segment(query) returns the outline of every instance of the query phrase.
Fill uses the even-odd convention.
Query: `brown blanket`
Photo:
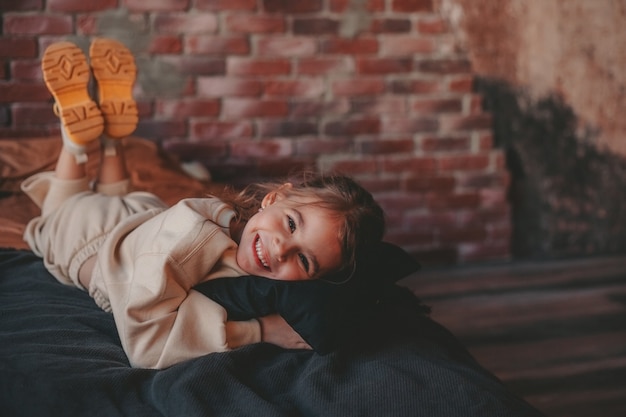
[[[20,183],[34,173],[53,170],[61,147],[60,136],[52,137],[5,139],[0,139],[0,247],[22,249],[28,249],[21,237],[27,221],[39,214],[39,209],[20,191]],[[171,205],[183,198],[201,196],[218,193],[224,187],[220,184],[206,183],[193,179],[180,168],[179,162],[172,156],[161,151],[155,143],[142,138],[132,137],[125,140],[126,157],[134,188],[154,193]],[[95,176],[99,157],[97,144],[89,149],[89,159],[86,167],[91,176]]]

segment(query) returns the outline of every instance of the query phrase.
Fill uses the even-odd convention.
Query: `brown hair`
[[[366,247],[381,241],[384,233],[385,223],[383,210],[368,191],[351,178],[343,175],[311,173],[306,172],[297,178],[291,178],[284,182],[251,184],[238,193],[231,192],[219,197],[234,208],[239,221],[247,221],[257,212],[265,195],[270,192],[275,191],[286,182],[290,182],[294,186],[285,188],[281,191],[286,196],[312,197],[318,199],[317,206],[335,213],[342,220],[339,232],[340,243],[342,248],[342,265],[341,270],[350,273],[354,270],[357,253]]]

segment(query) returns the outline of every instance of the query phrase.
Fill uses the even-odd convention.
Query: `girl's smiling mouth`
[[[260,238],[260,237],[257,233],[257,235],[254,241],[254,251],[256,254],[256,259],[257,263],[265,269],[269,271],[271,271],[271,270],[267,261],[264,254]]]

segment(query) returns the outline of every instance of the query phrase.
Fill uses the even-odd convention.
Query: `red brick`
[[[432,98],[434,99],[417,99],[412,101],[411,106],[411,110],[419,114],[448,113],[460,113],[463,108],[461,98],[442,98],[438,99]]]
[[[347,114],[350,110],[349,102],[345,99],[340,99],[336,100],[327,101],[317,100],[301,101],[293,100],[290,103],[290,116],[303,117],[321,117],[329,115],[338,116]]]
[[[499,170],[503,170],[507,168],[506,158],[504,153],[502,149],[498,149],[491,152],[491,157],[492,161],[491,166],[494,167]]]
[[[427,174],[433,174],[437,172],[437,162],[436,158],[430,157],[406,156],[395,156],[385,158],[382,165],[383,171],[389,173],[407,173],[424,175]]]
[[[351,0],[329,0],[330,10],[334,12],[343,12],[347,11],[350,4]],[[381,12],[385,10],[385,0],[366,0],[366,10],[370,12]]]
[[[425,54],[432,53],[436,48],[436,44],[434,38],[419,37],[412,35],[387,35],[380,38],[380,52],[382,56],[410,56],[416,54]]]
[[[369,191],[374,194],[379,193],[387,193],[391,190],[395,190],[399,189],[399,181],[397,177],[388,177],[382,178],[378,176],[374,177],[359,177],[359,183],[365,188]],[[387,220],[389,217],[387,214]]]
[[[275,13],[283,13],[287,14],[298,13],[305,13],[318,12],[322,10],[322,0],[300,0],[296,1],[290,0],[262,0],[264,11]]]
[[[468,102],[469,100],[468,107],[469,107],[468,112],[471,114],[477,114],[484,113],[483,98],[481,95],[476,94],[472,94],[467,96]]]
[[[407,19],[378,18],[380,19],[372,19],[369,30],[373,33],[407,33],[411,31],[411,21]]]
[[[297,74],[314,75],[322,75],[330,73],[343,74],[350,72],[351,68],[346,59],[341,57],[336,58],[332,57],[328,58],[324,57],[317,58],[300,58],[297,63]]]
[[[359,135],[362,134],[376,134],[380,132],[380,120],[377,118],[371,117],[373,118],[347,119],[328,122],[324,127],[324,133],[330,136]]]
[[[250,52],[250,45],[247,37],[243,36],[185,36],[185,52],[192,54],[204,54],[221,55],[225,56],[230,55],[248,55]]]
[[[347,153],[351,148],[352,141],[346,138],[333,138],[331,139],[315,136],[311,137],[300,138],[294,143],[295,147],[295,151],[296,155],[314,156],[325,154]]]
[[[393,215],[396,211],[404,214],[424,205],[424,199],[422,195],[417,193],[396,192],[388,192],[391,190],[386,190],[388,191],[380,195],[375,195],[376,199],[388,215]]]
[[[47,0],[46,2],[48,10],[56,12],[66,12],[70,13],[81,12],[91,12],[117,8],[118,2],[117,0],[102,0],[96,1],[74,0]]]
[[[186,99],[157,100],[156,105],[156,116],[163,116],[169,119],[186,119],[192,117],[207,117],[219,115],[220,109],[220,102],[217,100],[206,100],[191,98]]]
[[[212,13],[158,13],[153,19],[152,25],[153,29],[159,33],[213,33],[217,32],[218,26],[217,16]]]
[[[325,84],[323,79],[319,78],[312,78],[308,79],[300,78],[298,79],[293,79],[283,80],[277,79],[265,82],[265,86],[264,90],[266,95],[271,96],[282,96],[305,97],[309,98],[320,97],[325,91]]]
[[[425,192],[448,193],[454,190],[456,186],[456,181],[454,177],[450,176],[412,176],[404,180],[404,189],[413,192]]]
[[[476,210],[466,210],[457,212],[457,224],[465,226],[475,224],[485,224],[488,230],[494,228],[510,228],[511,220],[510,216],[511,212],[508,203],[504,203],[504,204],[487,208],[482,207]]]
[[[148,1],[144,0],[121,0],[120,2],[122,6],[132,11],[139,12],[162,11],[181,11],[189,9],[189,0],[152,0]]]
[[[391,9],[395,12],[428,12],[433,11],[433,0],[392,0]]]
[[[455,78],[450,79],[448,86],[448,91],[452,92],[461,93],[469,93],[473,91],[474,76],[470,74],[470,75],[454,77]]]
[[[416,24],[416,29],[419,33],[426,34],[430,34],[434,35],[446,33],[448,30],[448,25],[446,21],[440,17],[436,17],[426,18],[419,19]]]
[[[10,62],[11,73],[12,79],[18,81],[18,80],[25,81],[37,81],[41,82],[43,78],[40,60],[14,60]]]
[[[433,132],[438,130],[439,126],[438,120],[434,118],[424,117],[415,118],[397,117],[383,119],[381,130],[382,133],[404,134],[413,134],[423,132]]]
[[[98,25],[98,14],[79,14],[76,18],[76,35],[95,35],[99,32]]]
[[[391,139],[383,139],[373,138],[375,139],[367,138],[359,141],[359,149],[365,154],[380,154],[403,153],[409,153],[414,151],[414,144],[413,140],[409,138]]]
[[[477,115],[460,116],[452,115],[447,115],[442,117],[442,129],[446,131],[481,129],[492,129],[492,118],[491,114],[479,114]]]
[[[344,54],[351,55],[374,54],[378,52],[379,45],[377,39],[372,37],[365,38],[350,39],[342,38],[322,39],[320,42],[320,51],[327,54]]]
[[[174,137],[182,137],[187,136],[187,126],[185,121],[165,120],[148,120],[144,119],[139,121],[137,128],[134,134],[141,137],[148,138],[152,140],[158,141],[162,139]]]
[[[249,96],[258,96],[262,93],[263,85],[261,81],[226,77],[198,77],[197,84],[197,92],[198,96],[210,97]]]
[[[317,50],[317,42],[314,38],[306,37],[264,37],[257,40],[257,53],[261,56],[276,56],[297,57],[312,56],[316,54]]]
[[[72,16],[56,15],[22,15],[12,14],[10,15],[5,15],[3,27],[5,34],[19,34],[46,35],[50,34],[55,35],[69,34],[73,32]]]
[[[148,48],[148,52],[152,54],[178,54],[182,52],[183,48],[181,39],[177,36],[173,35],[169,36],[165,35],[158,35],[151,37],[150,42]]]
[[[441,80],[437,79],[401,79],[399,80],[393,80],[390,84],[390,92],[397,94],[430,94],[442,91]]]
[[[236,10],[241,11],[253,11],[257,9],[257,0],[196,0],[195,3],[196,8],[200,10],[225,11],[232,11]]]
[[[401,114],[406,114],[407,110],[406,101],[400,97],[392,97],[380,96],[375,98],[365,97],[351,100],[352,113],[371,114],[392,114],[396,115]]]
[[[404,225],[408,228],[415,230],[436,230],[442,228],[449,228],[456,224],[457,216],[455,212],[445,211],[439,211],[437,212],[409,214],[405,217]]]
[[[37,11],[43,9],[43,0],[3,0],[0,3],[0,11],[4,12],[15,11]]]
[[[278,178],[280,179],[288,177],[295,172],[309,172],[315,170],[316,166],[315,160],[306,157],[294,158],[293,156],[288,158],[265,160],[258,161],[258,167],[260,178]],[[247,182],[258,181],[258,178],[252,177]]]
[[[170,64],[182,75],[219,75],[224,74],[226,65],[224,59],[200,56],[164,56],[160,58],[163,62]]]
[[[479,191],[481,199],[481,208],[504,207],[507,205],[507,190],[501,187],[499,188],[486,188]]]
[[[472,69],[470,61],[466,59],[424,59],[416,61],[416,70],[425,73],[432,73],[444,75],[449,74],[470,73]]]
[[[369,59],[358,59],[357,64],[357,72],[363,74],[395,74],[408,73],[412,71],[412,60],[408,58],[373,58]]]
[[[489,132],[485,133],[481,133],[478,138],[478,149],[482,151],[492,149],[494,145],[494,141],[493,134],[492,132]]]
[[[273,139],[260,141],[248,140],[236,140],[230,142],[230,148],[231,156],[235,158],[251,158],[255,159],[264,158],[271,158],[290,157],[293,151],[292,141],[287,139]]]
[[[48,103],[15,103],[12,107],[12,120],[15,127],[28,127],[41,125],[58,124],[59,120],[57,116],[54,113],[52,104]]]
[[[300,19],[294,19],[292,26],[292,30],[294,34],[303,35],[338,35],[340,23],[337,19],[323,18],[302,18]]]
[[[441,152],[459,152],[463,151],[468,152],[471,148],[471,139],[467,134],[462,136],[440,137],[426,137],[421,140],[421,150],[426,153]]]
[[[249,121],[228,122],[222,121],[195,121],[190,121],[191,134],[191,138],[196,139],[215,139],[219,140],[232,139],[237,139],[251,137],[253,133],[253,127]]]
[[[375,95],[383,93],[386,87],[384,79],[374,78],[376,79],[350,79],[333,82],[331,87],[334,95],[339,97],[344,96],[371,95]]]
[[[226,29],[233,32],[250,33],[271,33],[284,32],[286,28],[285,19],[283,16],[273,15],[238,14],[237,14],[229,14],[225,20],[225,25]]]
[[[266,76],[285,75],[291,73],[291,60],[287,59],[260,59],[238,58],[229,58],[227,64],[227,73],[231,75],[248,76]]]
[[[286,116],[288,113],[288,105],[286,101],[282,100],[266,100],[242,98],[227,98],[223,100],[222,116],[233,118],[264,117],[273,117]]]
[[[31,83],[14,82],[8,81],[10,82],[0,82],[0,103],[27,102],[31,102],[48,101],[52,96],[44,85],[40,83],[35,84]]]
[[[483,154],[477,155],[456,155],[441,157],[439,163],[440,169],[444,171],[465,171],[484,170],[489,166],[490,160],[489,155]]]
[[[262,137],[273,137],[284,136],[291,137],[309,135],[316,135],[318,132],[318,126],[316,122],[304,120],[283,120],[262,120],[257,122],[258,135]]]
[[[373,156],[368,157],[360,156],[358,157],[350,155],[342,156],[333,155],[327,156],[322,155],[319,159],[320,170],[327,172],[337,172],[353,176],[357,176],[357,174],[371,174],[378,171],[376,158]]]
[[[429,208],[433,210],[454,209],[472,209],[477,208],[480,204],[480,197],[478,193],[468,192],[469,193],[448,194],[432,193],[427,196],[427,203]]]

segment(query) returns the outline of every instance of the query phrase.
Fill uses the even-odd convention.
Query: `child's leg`
[[[60,118],[62,126],[63,148],[62,155],[57,166],[58,172],[62,177],[67,173],[73,180],[76,166],[86,161],[85,146],[100,136],[104,128],[104,120],[98,107],[89,94],[88,88],[90,77],[90,69],[84,54],[77,46],[69,42],[59,42],[49,46],[44,53],[42,61],[42,70],[45,83],[55,100],[54,109]],[[73,164],[65,154],[75,154],[75,160]]]
[[[126,166],[121,139],[131,134],[135,129],[138,122],[138,114],[136,104],[133,98],[132,88],[136,78],[137,71],[133,55],[124,45],[114,40],[98,38],[93,41],[90,48],[90,55],[91,65],[97,84],[99,105],[105,121],[104,133],[101,146],[102,152],[96,187],[97,191],[105,194],[116,195],[124,194],[130,191],[129,175]]]
[[[43,217],[53,211],[69,198],[78,193],[89,190],[89,185],[85,170],[86,154],[86,145],[99,138],[103,130],[104,121],[96,104],[90,97],[88,90],[90,70],[85,56],[77,46],[68,42],[59,42],[49,46],[44,53],[42,61],[43,79],[55,100],[54,109],[60,118],[63,146],[58,159],[55,173],[39,173],[24,181],[22,188],[41,209]]]
[[[131,191],[131,184],[124,157],[124,150],[122,142],[118,140],[115,141],[104,139],[101,146],[101,161],[96,184],[96,191],[102,194],[111,195],[123,195],[127,194]]]
[[[114,40],[98,38],[94,40],[90,47],[91,68],[97,81],[99,106],[105,121],[104,134],[113,140],[123,138],[133,133],[138,121],[138,113],[136,103],[133,97],[132,90],[136,77],[137,71],[133,55],[123,44]]]

